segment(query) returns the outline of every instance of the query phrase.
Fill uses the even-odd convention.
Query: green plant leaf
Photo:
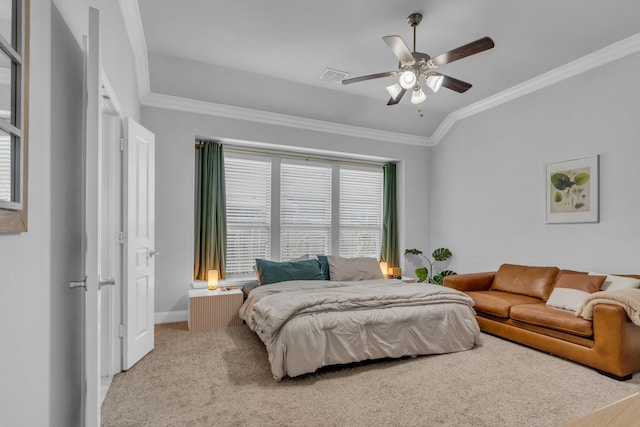
[[[457,273],[453,271],[449,270],[444,270],[439,274],[433,277],[433,282],[431,283],[435,283],[443,286],[444,278],[447,276],[457,275]]]
[[[423,252],[417,249],[406,249],[404,253],[405,255],[409,254],[418,255],[422,255],[423,253]]]
[[[432,255],[435,261],[443,261],[449,259],[452,255],[451,251],[449,249],[445,248],[439,248],[435,250],[434,251]]]
[[[560,192],[556,192],[554,196],[554,201],[557,203],[561,202],[563,199],[563,197],[561,193]]]
[[[418,279],[418,282],[423,282],[427,279],[428,275],[428,269],[425,267],[420,267],[415,270],[415,273]]]
[[[553,173],[550,178],[552,185],[557,189],[561,191],[571,187],[574,184],[569,177],[569,176],[563,173]]]
[[[591,176],[587,173],[579,173],[575,176],[574,180],[576,185],[581,186],[585,184],[589,181],[590,177]]]

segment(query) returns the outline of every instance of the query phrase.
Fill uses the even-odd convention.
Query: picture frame
[[[588,223],[599,222],[599,155],[590,156],[546,164],[544,170],[545,187],[546,223]]]

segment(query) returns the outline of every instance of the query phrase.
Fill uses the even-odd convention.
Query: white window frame
[[[11,68],[8,73],[2,73],[10,80],[11,96],[9,111],[0,112],[0,130],[7,135],[11,148],[10,168],[9,168],[11,187],[9,200],[0,200],[0,233],[11,232],[22,232],[27,231],[27,185],[25,173],[27,168],[28,92],[27,78],[28,74],[28,56],[29,0],[12,0],[11,35],[11,40],[7,40],[4,36],[0,35],[0,51],[11,63]]]
[[[271,245],[271,260],[280,261],[281,257],[280,243],[281,233],[280,203],[281,165],[283,161],[287,162],[296,160],[289,160],[287,155],[280,155],[268,153],[248,154],[231,149],[225,151],[225,159],[234,157],[247,158],[253,158],[262,160],[269,159],[271,163],[271,233],[270,237]],[[324,165],[330,165],[332,178],[331,203],[331,238],[330,243],[331,251],[328,255],[340,255],[340,204],[340,168],[346,168],[353,169],[378,170],[382,177],[382,164],[359,164],[350,160],[317,159],[306,161],[310,163],[315,162]],[[380,192],[380,229],[382,233],[383,220],[382,215],[383,206],[381,185]],[[228,272],[228,278],[246,277]],[[380,239],[375,257],[379,258],[381,239]],[[312,257],[321,254],[307,254]],[[295,158],[303,156],[290,156]]]

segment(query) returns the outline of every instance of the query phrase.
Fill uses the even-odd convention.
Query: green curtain
[[[388,163],[383,168],[383,221],[382,240],[380,260],[386,261],[389,267],[399,267],[398,235],[397,214],[397,198],[396,175],[396,163]]]
[[[200,280],[207,280],[208,270],[218,270],[220,279],[225,279],[226,247],[227,234],[226,221],[226,203],[223,144],[208,141],[200,143],[197,169],[196,198],[195,251],[194,278]]]

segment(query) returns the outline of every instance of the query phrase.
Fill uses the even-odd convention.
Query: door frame
[[[102,176],[101,145],[102,134],[101,79],[102,69],[100,33],[100,12],[94,8],[89,8],[89,17],[88,36],[84,36],[84,93],[83,98],[84,110],[83,129],[84,133],[83,152],[84,157],[83,168],[83,193],[84,211],[82,228],[84,232],[82,260],[85,278],[84,283],[85,296],[82,306],[82,380],[82,403],[81,410],[83,427],[98,427],[100,423],[100,414],[101,330],[101,308],[99,283],[101,279],[101,232],[100,227],[102,219],[101,204],[101,188],[100,181]]]
[[[103,97],[102,102],[102,138],[104,167],[110,169],[107,178],[109,183],[108,194],[108,209],[107,216],[109,232],[109,240],[111,277],[115,277],[116,285],[104,287],[101,294],[102,310],[102,354],[101,377],[110,377],[122,371],[122,335],[120,329],[122,322],[122,302],[123,280],[122,263],[123,249],[121,240],[123,207],[122,168],[123,163],[122,158],[121,141],[123,137],[123,121],[122,108],[108,79],[103,69],[102,78]]]

